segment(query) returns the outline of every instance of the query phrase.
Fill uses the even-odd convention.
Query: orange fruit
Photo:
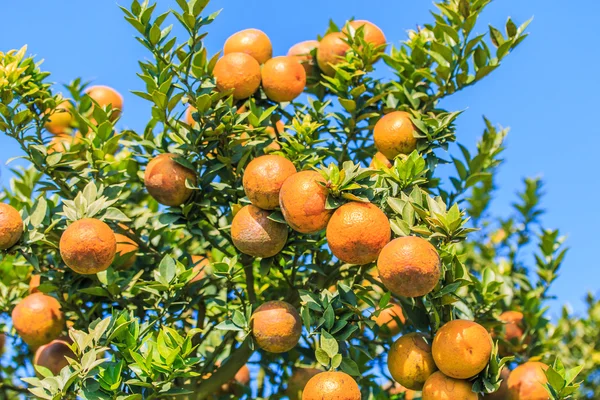
[[[279,194],[281,187],[286,179],[297,172],[293,163],[284,157],[277,155],[265,155],[253,159],[247,166],[244,172],[243,179],[243,185],[246,195],[253,205],[265,210],[274,210],[279,204]]]
[[[64,153],[69,151],[73,145],[82,144],[82,135],[78,130],[74,135],[66,134],[59,134],[53,137],[49,143],[47,153],[51,154],[55,152],[60,152]]]
[[[301,63],[305,70],[306,75],[309,76],[314,73],[314,66],[315,62],[311,54],[311,51],[319,46],[319,42],[315,40],[308,40],[296,44],[289,49],[287,55],[295,57]]]
[[[397,383],[393,383],[395,384],[389,389],[389,394],[391,395],[395,395],[404,394],[404,400],[413,400],[417,398],[417,392],[409,389],[407,389],[401,385]]]
[[[247,54],[246,53],[231,53],[227,54],[218,60],[213,70],[213,75],[216,80],[216,86],[219,91],[224,91],[233,90],[233,95],[234,99],[244,99],[249,97],[254,94],[260,85],[261,79],[261,71],[259,63],[252,57]]]
[[[263,64],[272,57],[272,45],[270,39],[263,31],[256,29],[245,29],[230,36],[226,41],[224,47],[224,56],[233,53],[244,53],[254,58],[259,64]]]
[[[31,275],[29,283],[29,292],[30,294],[34,293],[39,292],[39,287],[41,283],[41,276],[36,274],[32,275]]]
[[[375,321],[379,328],[379,335],[384,337],[393,336],[397,335],[401,330],[401,325],[405,324],[405,319],[402,308],[399,304],[391,303],[392,307],[386,308],[380,312],[379,316],[373,318]]]
[[[264,258],[271,257],[279,253],[286,244],[288,236],[288,230],[285,224],[280,223],[267,219],[271,212],[261,209],[253,205],[247,205],[238,211],[233,219],[231,227],[231,234],[234,246],[242,253],[255,257],[260,257]]]
[[[139,251],[139,247],[137,243],[126,235],[115,233],[116,247],[116,254],[119,254],[120,266],[119,264],[120,269],[125,269],[130,268],[134,264],[137,259],[137,252]]]
[[[248,386],[250,382],[250,371],[246,363],[237,372],[232,380],[222,385],[220,389],[221,393],[218,394],[229,393],[237,395],[240,386]],[[214,395],[208,398],[218,398],[218,395]],[[220,366],[219,362],[215,363]],[[238,397],[242,397],[239,394]]]
[[[502,330],[501,336],[503,340],[517,344],[519,343],[524,333],[524,316],[522,312],[516,311],[505,311],[499,316],[499,320],[505,323]],[[499,352],[505,355],[509,355],[505,345],[499,344]],[[518,351],[522,350],[522,346],[518,345],[516,349]]]
[[[66,265],[75,272],[81,274],[95,274],[109,268],[113,261],[116,253],[116,240],[115,235],[111,228],[105,223],[97,219],[91,218],[86,218],[73,222],[63,233],[60,240],[59,247],[61,256]]]
[[[422,394],[422,400],[478,400],[478,394],[472,391],[472,383],[468,381],[451,378],[438,371],[432,374],[425,383]]]
[[[424,296],[435,288],[441,276],[441,262],[437,250],[427,241],[418,237],[408,236],[395,239],[388,243],[382,250],[377,261],[377,265],[380,277],[386,288],[398,296],[413,297]]]
[[[301,336],[302,328],[302,324],[300,316],[296,309],[289,303],[282,301],[271,301],[264,303],[255,310],[251,318],[251,322],[252,334],[258,347],[270,353],[281,353],[286,352],[294,348],[297,344]]]
[[[185,113],[185,122],[189,125],[193,126],[196,122],[193,118],[193,113],[196,112],[196,108],[195,108],[192,106],[188,106]]]
[[[275,128],[271,126],[267,126],[265,130],[269,136],[273,141],[265,149],[271,151],[276,151],[281,149],[281,145],[277,142],[278,136],[285,132],[285,125],[282,120],[278,120],[275,125]]]
[[[501,400],[510,399],[508,385],[507,381],[510,374],[510,370],[508,368],[504,367],[501,372],[501,376],[502,382],[499,388],[496,392],[482,396],[487,400]]]
[[[389,243],[391,236],[391,230],[388,218],[378,207],[371,203],[363,203],[354,201],[344,204],[335,211],[328,222],[326,234],[329,247],[334,256],[346,263],[355,264],[366,264],[375,261],[385,245]]]
[[[37,347],[50,342],[58,337],[61,333],[65,324],[65,320],[59,303],[55,298],[39,293],[35,293],[29,295],[20,301],[12,311],[12,320],[13,326],[22,339],[26,343],[31,347]]]
[[[366,42],[371,44],[376,47],[381,46],[386,44],[386,38],[382,30],[376,25],[368,21],[364,20],[355,20],[348,23],[353,29],[357,30],[364,25],[363,32],[363,37]],[[343,32],[347,32],[346,27],[344,27]]]
[[[472,321],[464,320],[453,320],[445,324],[439,329],[434,338],[432,346],[432,353],[436,364],[440,370],[447,376],[458,379],[467,379],[476,375],[486,367],[489,361],[491,355],[493,343],[488,331],[482,326]]]
[[[393,343],[388,353],[388,368],[395,381],[407,388],[413,390],[420,390],[429,376],[437,370],[432,354],[430,345],[426,340],[424,334],[413,332],[402,336]]]
[[[41,346],[36,351],[34,357],[33,364],[47,368],[55,375],[59,375],[62,368],[69,365],[67,357],[74,359],[77,358],[70,347],[70,340],[56,339],[49,343]]]
[[[511,400],[550,400],[549,395],[544,386],[548,381],[544,371],[548,369],[548,366],[540,362],[535,362],[529,361],[515,368],[509,375],[507,383],[509,395]]]
[[[170,153],[163,153],[153,158],[148,164],[145,171],[144,180],[145,185],[150,195],[158,202],[164,205],[175,207],[180,206],[188,200],[194,191],[186,186],[186,180],[189,180],[194,187],[196,184],[196,173],[180,164],[175,159],[178,155]]]
[[[347,373],[330,371],[320,373],[311,378],[306,385],[302,396],[302,400],[322,400],[326,399],[337,400],[361,400],[361,392],[355,380]]]
[[[303,91],[306,84],[306,72],[298,60],[290,56],[280,56],[269,60],[262,66],[261,76],[263,89],[267,97],[271,100],[277,102],[288,102],[293,100],[299,96]]]
[[[328,190],[318,182],[325,183],[325,180],[320,173],[313,171],[301,171],[289,177],[283,184],[280,191],[279,202],[283,216],[290,227],[296,231],[303,233],[317,233],[325,228],[331,216],[332,210],[326,209],[326,202]]]
[[[310,368],[300,367],[298,368],[294,368],[293,372],[291,376],[287,382],[287,387],[284,393],[286,395],[292,400],[300,400],[302,397],[302,393],[308,381],[313,377],[324,371],[314,368]]]
[[[333,32],[324,36],[319,43],[317,51],[317,62],[319,67],[323,74],[330,76],[335,75],[335,69],[331,66],[342,62],[346,52],[351,48],[345,40],[347,36],[341,32]]]
[[[199,281],[204,278],[207,274],[207,270],[210,264],[210,260],[208,257],[200,255],[192,255],[191,259],[193,264],[193,269],[196,273],[195,277],[191,279],[189,283],[191,284],[195,282]]]
[[[87,95],[97,103],[100,107],[105,108],[110,105],[114,111],[111,116],[111,120],[114,121],[121,115],[123,108],[123,98],[117,91],[110,87],[106,86],[99,85],[97,86],[93,86],[89,88],[85,91]]]
[[[23,231],[23,221],[21,215],[15,208],[8,204],[0,202],[0,250],[5,250],[15,245],[21,238]]]
[[[409,154],[416,149],[417,139],[414,135],[415,128],[410,119],[410,114],[403,111],[395,111],[381,117],[376,124],[373,131],[375,146],[386,158],[393,160],[398,154]]]
[[[49,114],[49,118],[44,126],[49,132],[55,135],[61,135],[66,134],[69,132],[71,124],[73,121],[73,117],[70,111],[71,107],[71,103],[67,99],[56,106],[55,110],[48,110],[45,112]]]
[[[371,161],[369,165],[369,168],[376,169],[380,169],[384,167],[389,168],[393,167],[393,163],[389,160],[381,152],[376,152]]]

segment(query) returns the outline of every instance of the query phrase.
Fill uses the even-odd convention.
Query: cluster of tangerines
[[[437,249],[425,239],[411,236],[392,239],[389,219],[376,204],[351,201],[333,211],[326,207],[328,193],[327,182],[319,172],[310,170],[298,171],[291,161],[280,155],[263,155],[252,160],[244,170],[243,188],[250,203],[235,213],[231,226],[231,237],[234,245],[240,252],[255,257],[271,257],[283,250],[288,238],[288,227],[269,218],[272,212],[279,207],[288,226],[301,234],[315,234],[325,230],[328,245],[333,255],[343,263],[364,265],[376,262],[382,284],[396,296],[415,297],[427,295],[438,285],[443,270]],[[388,354],[388,366],[391,374],[408,396],[421,389],[423,399],[477,399],[469,380],[487,367],[492,350],[492,338],[486,329],[473,321],[453,320],[442,326],[431,341],[422,333],[410,333],[396,339]],[[310,52],[316,47],[317,64],[323,74],[334,75],[334,66],[349,49],[344,31],[327,34],[320,42],[303,42],[291,48],[288,56],[271,58],[272,50],[270,40],[262,31],[251,29],[234,34],[225,43],[224,56],[218,60],[213,71],[218,91],[232,91],[234,99],[244,99],[254,94],[261,84],[267,98],[277,102],[291,101],[305,89],[307,72],[313,73],[315,64]],[[67,267],[80,274],[93,274],[109,269],[118,253],[121,269],[133,266],[139,249],[134,236],[121,226],[126,235],[116,233],[105,222],[92,218],[84,218],[69,225],[62,234],[59,245],[60,255]],[[37,291],[33,283],[30,294],[15,307],[12,314],[13,326],[25,343],[37,349],[34,362],[57,373],[72,355],[68,339],[60,339],[65,322],[58,300]],[[269,301],[254,310],[251,321],[252,335],[258,347],[270,353],[286,353],[298,344],[302,331],[301,317],[295,307],[283,301]],[[177,154],[165,153],[155,157],[148,163],[144,175],[144,183],[149,194],[162,205],[177,207],[189,200],[197,183],[196,172],[179,163]],[[374,168],[391,168],[393,158],[416,150],[418,135],[408,112],[396,111],[382,117],[374,127],[373,138],[378,151],[370,165]],[[360,399],[360,391],[354,379],[345,373],[304,369],[298,370],[289,383],[293,390],[303,391],[302,399]],[[504,387],[515,400],[546,398],[544,364],[529,362],[512,371]],[[23,222],[18,211],[0,202],[0,250],[8,249],[18,242],[23,232]],[[55,136],[54,151],[65,151],[64,142],[78,140],[69,134],[73,123],[68,103],[63,103],[53,113],[45,128]],[[376,320],[382,334],[397,335],[404,320],[401,307],[396,304],[381,312]],[[111,106],[114,110],[112,117],[117,118],[122,107],[122,97],[112,89],[103,86],[90,88],[86,93],[101,107]],[[367,21],[352,21],[347,26],[357,29],[362,27],[365,41],[379,47],[385,47],[385,37],[379,28]],[[209,260],[196,256],[193,260],[198,279]],[[507,319],[508,326],[518,326],[517,322]],[[246,376],[247,367],[238,373]]]

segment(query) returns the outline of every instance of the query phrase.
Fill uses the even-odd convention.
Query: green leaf
[[[176,266],[174,260],[167,254],[161,261],[159,267],[159,272],[160,276],[164,279],[165,284],[171,283],[174,278],[176,274]]]

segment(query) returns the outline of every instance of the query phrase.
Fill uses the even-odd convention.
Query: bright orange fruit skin
[[[190,280],[190,284],[198,281],[206,277],[208,268],[210,264],[210,260],[208,257],[200,255],[192,255],[191,259],[194,265],[193,270],[198,274]]]
[[[48,145],[48,154],[51,154],[57,152],[65,153],[69,151],[73,145],[82,144],[82,135],[78,130],[74,135],[66,134],[58,134],[52,138]]]
[[[84,218],[73,223],[64,231],[61,237],[59,245],[61,257],[67,266],[77,273],[82,274],[94,274],[106,270],[113,262],[116,252],[116,240],[115,235],[111,228],[105,223],[97,219],[91,218]]]
[[[378,317],[374,318],[375,322],[379,327],[379,336],[387,337],[396,335],[400,332],[401,328],[401,324],[405,324],[405,317],[404,317],[402,308],[399,304],[392,303],[392,307],[387,308],[381,311]],[[399,319],[400,325],[398,322]]]
[[[388,159],[393,160],[398,154],[409,154],[416,149],[417,139],[414,135],[415,129],[410,118],[410,114],[403,111],[395,111],[383,116],[375,125],[373,133],[376,148]]]
[[[150,195],[158,202],[164,205],[175,207],[179,206],[186,202],[192,194],[193,190],[187,187],[185,183],[187,179],[194,185],[196,185],[196,173],[173,160],[178,156],[171,153],[163,153],[153,158],[148,164],[145,171],[144,180],[145,185]]]
[[[234,246],[242,253],[255,257],[271,257],[279,253],[286,244],[288,235],[288,228],[283,224],[267,219],[272,212],[263,210],[253,205],[247,205],[238,211],[233,219],[231,227],[231,234]]]
[[[433,290],[441,277],[441,262],[435,247],[422,238],[411,236],[395,238],[385,246],[379,255],[377,265],[380,277],[386,288],[398,296],[416,297],[425,295]]]
[[[492,340],[487,330],[482,326],[472,321],[464,320],[453,320],[445,324],[439,329],[434,338],[432,346],[432,353],[437,366],[445,375],[457,379],[467,379],[476,375],[486,367],[489,361],[492,350]]]
[[[192,126],[196,124],[196,122],[193,118],[193,113],[196,112],[196,108],[192,106],[188,106],[185,113],[185,121],[187,124]]]
[[[420,390],[429,376],[437,370],[431,351],[431,347],[422,334],[414,332],[403,335],[397,339],[392,345],[388,354],[388,358],[387,362],[390,373],[396,382],[409,389],[414,390]]]
[[[111,105],[113,110],[117,110],[117,112],[113,112],[111,119],[114,121],[121,115],[123,108],[123,98],[117,91],[110,87],[106,86],[99,85],[97,86],[93,86],[87,89],[85,92],[103,108],[108,107],[106,106]]]
[[[279,204],[279,194],[281,187],[286,179],[297,172],[294,164],[283,156],[275,155],[265,155],[253,159],[247,166],[244,172],[243,179],[243,185],[246,195],[253,205],[265,210],[274,210]]]
[[[351,47],[344,41],[346,37],[342,32],[333,32],[324,36],[319,43],[317,51],[317,63],[323,74],[330,76],[335,76],[335,70],[332,66],[341,62],[346,53]]]
[[[303,91],[306,85],[306,73],[303,67],[294,57],[286,56],[280,56],[268,60],[263,66],[261,72],[262,85],[265,93],[270,100],[277,102],[289,102],[297,98]]]
[[[0,202],[0,250],[5,250],[15,245],[21,238],[23,231],[23,221],[18,211],[13,207],[8,204]]]
[[[314,74],[315,70],[314,66],[315,62],[311,54],[311,51],[319,46],[319,42],[315,40],[308,40],[296,44],[291,47],[288,51],[287,55],[296,57],[297,60],[300,61],[304,68],[307,76]]]
[[[261,71],[259,63],[252,57],[247,54],[246,53],[230,53],[225,55],[217,61],[213,70],[213,75],[216,80],[216,86],[219,91],[224,91],[233,90],[233,96],[236,100],[249,98],[259,88],[261,80]]]
[[[137,259],[137,254],[139,247],[136,242],[127,236],[119,233],[115,233],[116,245],[116,253],[120,255],[123,259],[123,260],[120,266],[121,269],[126,269],[130,268],[134,264]]]
[[[509,395],[511,400],[548,400],[550,397],[544,386],[548,381],[544,371],[548,369],[548,366],[540,362],[533,362],[529,361],[515,368],[510,374],[507,382]]]
[[[281,188],[279,198],[279,202],[283,216],[292,229],[300,233],[313,234],[325,229],[333,211],[326,209],[326,202],[328,190],[318,182],[325,182],[325,179],[317,171],[301,171],[287,178]]]
[[[34,293],[39,292],[39,287],[41,283],[41,276],[36,274],[32,275],[31,275],[29,283],[29,292],[30,294]]]
[[[251,56],[260,64],[266,63],[272,56],[272,45],[270,39],[263,31],[256,29],[245,29],[230,36],[226,41],[224,47],[224,55],[238,52],[247,54]]]
[[[478,400],[478,394],[472,391],[472,383],[468,381],[451,378],[438,371],[431,375],[424,385],[422,396],[422,400]]]
[[[361,400],[361,395],[360,390],[355,380],[349,375],[345,373],[329,371],[320,373],[311,378],[306,385],[303,392],[302,400],[322,400],[326,399],[337,400]]]
[[[331,251],[337,258],[346,263],[355,264],[365,264],[375,261],[383,248],[391,239],[391,230],[388,218],[378,207],[371,203],[349,202],[336,209],[329,221],[326,232],[328,244]]]
[[[252,333],[258,347],[270,353],[281,353],[289,351],[296,346],[301,336],[302,328],[302,324],[300,316],[296,309],[290,304],[283,301],[270,301],[263,304],[256,309],[252,315],[251,319]]]
[[[21,337],[25,343],[32,347],[37,347],[50,342],[60,336],[65,324],[65,320],[59,303],[55,298],[39,293],[35,293],[29,295],[19,302],[13,310],[11,315],[14,328]]]
[[[67,357],[75,359],[76,357],[66,340],[56,339],[47,344],[40,346],[36,351],[34,357],[33,364],[36,365],[42,366],[49,369],[54,375],[58,375],[63,368],[69,364],[66,358]]]
[[[56,110],[47,110],[47,113],[51,112],[48,120],[43,126],[51,133],[55,135],[67,134],[70,130],[70,126],[73,120],[73,116],[70,112],[71,104],[69,101],[65,100],[56,106]]]
[[[349,22],[349,25],[356,30],[363,26],[363,36],[365,41],[375,46],[380,46],[386,44],[386,38],[382,30],[376,25],[368,21],[364,20],[355,20]],[[345,27],[342,31],[346,31]]]

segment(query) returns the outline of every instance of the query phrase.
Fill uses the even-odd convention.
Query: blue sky
[[[583,310],[582,298],[586,291],[599,292],[600,270],[596,265],[600,236],[594,233],[596,226],[600,226],[600,214],[590,200],[600,193],[597,186],[595,154],[600,130],[590,117],[594,112],[586,109],[598,98],[592,82],[597,79],[591,67],[600,61],[600,55],[593,50],[597,45],[596,17],[600,14],[600,1],[578,0],[577,5],[539,0],[496,0],[486,9],[476,30],[483,33],[489,23],[502,27],[508,16],[521,23],[533,16],[529,38],[505,60],[503,66],[479,84],[444,101],[441,105],[450,110],[466,109],[458,121],[458,140],[472,149],[483,128],[482,115],[486,115],[492,122],[511,127],[504,156],[506,161],[499,174],[499,190],[491,211],[506,215],[524,176],[541,176],[545,182],[545,224],[568,235],[569,254],[552,292],[558,297],[552,312],[557,313],[559,304],[568,303],[576,310]],[[36,1],[4,2],[0,27],[0,52],[28,44],[30,52],[45,60],[42,68],[52,72],[52,81],[65,84],[76,77],[115,87],[125,98],[124,115],[120,123],[124,127],[140,129],[150,112],[149,104],[128,91],[144,89],[137,75],[137,60],[148,57],[147,51],[133,38],[135,32],[122,17],[122,12],[113,1],[92,1],[63,0],[50,2]],[[370,20],[382,28],[391,44],[405,40],[407,30],[431,21],[429,1],[335,0],[305,0],[298,2],[275,0],[213,0],[207,10],[224,9],[210,29],[205,43],[211,53],[219,51],[227,36],[239,30],[252,27],[265,31],[273,41],[274,55],[284,55],[290,46],[302,40],[313,39],[327,28],[329,17],[339,24],[351,17]],[[7,159],[20,154],[15,142],[0,136],[0,184],[7,185],[9,176],[5,163]],[[164,10],[175,2],[161,1],[158,8]],[[380,62],[378,74],[387,74],[387,67]]]

